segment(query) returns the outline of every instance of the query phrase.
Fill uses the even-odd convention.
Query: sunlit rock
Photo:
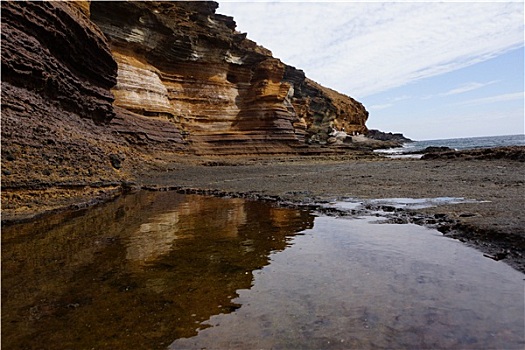
[[[252,154],[290,152],[310,139],[326,140],[331,127],[342,130],[364,132],[368,114],[362,105],[349,97],[325,88],[306,78],[303,72],[287,65],[272,56],[270,51],[259,46],[235,30],[235,23],[232,18],[214,13],[218,5],[213,2],[127,2],[101,3],[93,2],[91,6],[91,18],[102,30],[109,40],[119,68],[117,86],[113,89],[116,105],[146,117],[156,116],[170,119],[182,130],[193,150],[198,154]]]

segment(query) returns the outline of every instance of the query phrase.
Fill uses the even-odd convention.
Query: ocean
[[[403,144],[403,147],[377,150],[374,152],[383,154],[390,157],[415,157],[409,153],[417,152],[431,146],[440,147],[448,147],[456,150],[460,150],[509,146],[525,146],[525,134],[519,134],[517,135],[496,136],[486,137],[458,138],[454,139],[425,140],[412,142]]]

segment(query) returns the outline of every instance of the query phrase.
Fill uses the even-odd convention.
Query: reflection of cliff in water
[[[269,254],[286,248],[290,235],[313,226],[313,217],[306,212],[272,207],[266,204],[241,200],[179,195],[168,192],[141,192],[120,199],[112,203],[89,210],[82,215],[65,214],[28,224],[5,227],[2,233],[2,341],[4,346],[11,348],[49,347],[54,349],[77,348],[163,348],[176,338],[194,336],[200,323],[213,315],[230,312],[240,307],[231,302],[238,289],[251,288],[253,271],[268,264]]]

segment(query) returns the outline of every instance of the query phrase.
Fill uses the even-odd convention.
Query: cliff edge
[[[94,2],[91,5],[91,20],[97,24],[108,39],[111,50],[118,65],[117,85],[112,89],[115,99],[115,104],[138,117],[155,118],[175,124],[182,134],[190,152],[198,154],[255,154],[293,152],[293,148],[301,145],[312,138],[326,140],[332,126],[346,127],[348,131],[364,132],[368,114],[362,105],[349,97],[323,87],[308,79],[303,72],[283,63],[268,50],[247,39],[246,34],[237,32],[233,18],[215,13],[218,5],[213,2]]]

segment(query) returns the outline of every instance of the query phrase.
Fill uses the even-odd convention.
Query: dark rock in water
[[[413,142],[413,140],[406,138],[403,134],[399,133],[394,133],[390,132],[386,133],[379,130],[372,129],[368,131],[366,135],[368,138],[383,141],[390,141],[409,142]]]
[[[440,147],[434,146],[430,146],[420,151],[417,152],[420,153],[434,153],[443,152],[447,152],[451,151],[454,152],[455,150],[449,147],[443,146],[438,146]]]
[[[508,147],[501,147],[476,149],[457,151],[452,151],[432,152],[424,154],[421,159],[425,160],[440,159],[451,159],[474,160],[487,160],[502,159],[525,162],[525,146],[510,146]]]
[[[456,152],[455,150],[449,147],[443,146],[431,146],[424,148],[424,149],[411,152],[407,152],[406,154],[425,154],[423,155],[432,154],[442,153],[445,152],[452,153]]]
[[[485,257],[492,259],[496,261],[502,260],[506,258],[508,254],[507,252],[500,252],[493,255],[485,254],[482,255]]]

